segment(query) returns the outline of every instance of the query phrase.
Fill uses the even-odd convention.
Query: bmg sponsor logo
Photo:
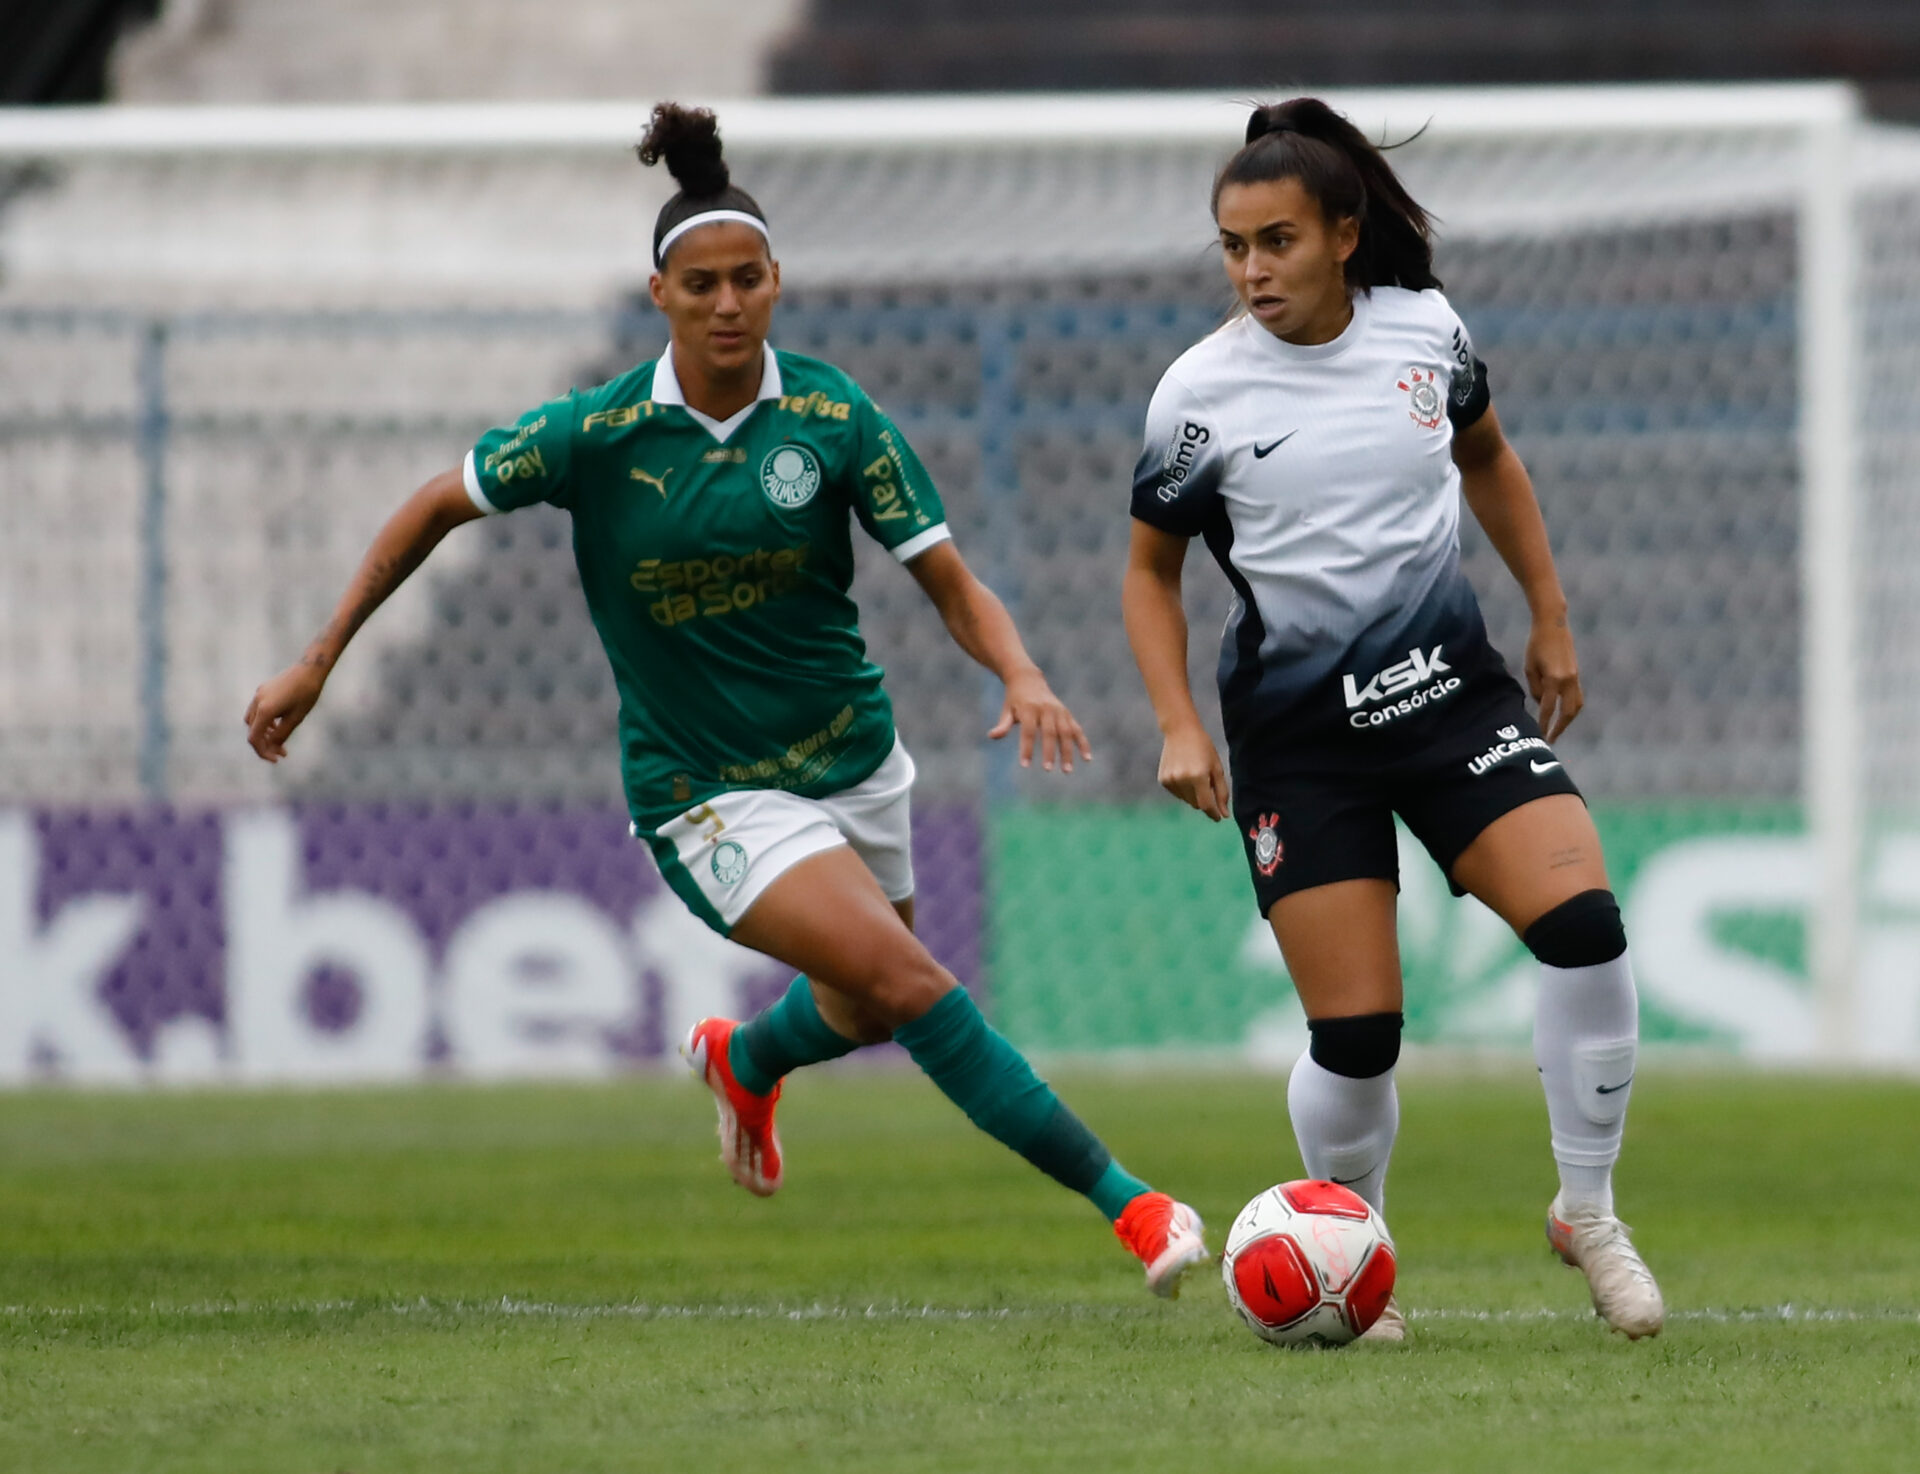
[[[1163,503],[1171,503],[1177,499],[1182,487],[1192,472],[1201,450],[1211,441],[1212,435],[1208,428],[1195,421],[1185,421],[1169,446],[1157,495]]]
[[[1436,645],[1430,652],[1414,647],[1405,659],[1378,671],[1362,686],[1354,673],[1343,674],[1342,680],[1349,725],[1357,730],[1382,726],[1449,697],[1463,684],[1443,658],[1444,646]],[[1395,701],[1402,691],[1412,693]]]

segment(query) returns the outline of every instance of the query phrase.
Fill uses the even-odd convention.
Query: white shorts
[[[777,790],[740,790],[724,793],[665,824],[652,834],[634,833],[648,840],[669,884],[701,919],[725,935],[778,876],[805,858],[840,844],[850,844],[874,875],[889,901],[903,901],[915,893],[911,854],[910,794],[916,771],[910,755],[898,738],[889,755],[864,782],[823,798],[807,798]]]

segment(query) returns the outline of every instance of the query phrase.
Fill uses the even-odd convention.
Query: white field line
[[[1072,1306],[975,1308],[887,1303],[860,1305],[684,1305],[637,1302],[574,1304],[503,1299],[484,1301],[418,1299],[409,1301],[335,1300],[283,1302],[206,1302],[171,1305],[154,1302],[144,1306],[0,1306],[0,1316],[14,1320],[95,1315],[148,1316],[156,1318],[213,1318],[273,1314],[317,1316],[350,1313],[487,1319],[681,1321],[763,1321],[978,1322],[1130,1319],[1154,1313],[1152,1306]],[[1668,1322],[1717,1324],[1764,1323],[1920,1323],[1920,1310],[1892,1308],[1838,1308],[1786,1304],[1772,1307],[1669,1309]],[[1593,1319],[1592,1311],[1545,1308],[1494,1310],[1458,1307],[1412,1307],[1406,1312],[1411,1320],[1484,1323],[1585,1322]]]

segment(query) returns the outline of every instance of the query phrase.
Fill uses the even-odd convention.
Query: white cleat
[[[1628,1227],[1611,1215],[1585,1214],[1565,1217],[1557,1194],[1545,1218],[1548,1243],[1564,1262],[1580,1269],[1587,1277],[1595,1311],[1612,1328],[1635,1340],[1659,1334],[1664,1322],[1664,1306],[1659,1287],[1630,1240]]]
[[[1407,1339],[1407,1321],[1397,1302],[1397,1297],[1390,1297],[1381,1314],[1374,1324],[1357,1339],[1363,1342],[1386,1344],[1401,1344]]]

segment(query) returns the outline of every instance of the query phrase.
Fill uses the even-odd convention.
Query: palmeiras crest
[[[803,506],[812,500],[821,483],[820,467],[811,451],[801,445],[784,444],[769,452],[762,462],[760,476],[764,493],[778,506],[791,509]]]

